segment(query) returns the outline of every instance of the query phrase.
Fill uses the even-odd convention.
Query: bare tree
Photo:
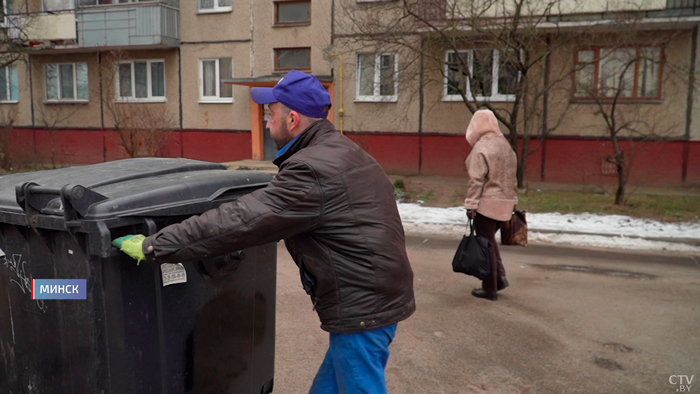
[[[123,51],[112,51],[107,54],[99,67],[99,74],[101,79],[102,91],[97,95],[106,111],[110,115],[117,137],[117,143],[129,157],[158,156],[167,143],[172,131],[177,128],[177,121],[174,114],[168,110],[165,105],[157,103],[143,103],[125,98],[117,99],[118,93],[115,89],[119,75],[119,63],[130,60],[127,53]]]
[[[171,132],[175,129],[176,121],[173,115],[163,108],[155,106],[131,103],[121,103],[113,109],[116,117],[115,128],[117,132],[119,145],[129,157],[147,157],[158,156],[167,143]]]
[[[687,32],[674,29],[663,31],[646,32],[641,22],[641,17],[635,14],[622,14],[609,29],[609,39],[599,38],[604,44],[600,46],[578,50],[577,63],[581,66],[576,70],[574,97],[592,103],[593,113],[603,121],[602,130],[610,138],[612,155],[603,158],[603,165],[613,166],[616,179],[615,205],[626,204],[626,187],[635,156],[635,141],[661,141],[680,125],[667,114],[654,111],[653,103],[662,101],[663,83],[678,83],[676,91],[688,80],[688,70],[667,61],[664,49],[670,41]],[[600,125],[591,125],[588,127],[600,127]],[[687,89],[696,89],[694,85]]]
[[[12,152],[13,146],[12,147],[11,135],[13,131],[16,114],[16,110],[11,109],[6,111],[0,109],[0,168],[4,171],[10,171],[14,169],[15,164]]]
[[[28,2],[24,2],[17,0],[3,0],[0,5],[0,22],[2,22],[5,28],[0,35],[0,68],[8,66],[16,62],[25,60],[25,54],[26,46],[33,28],[36,23],[34,15],[28,12]]]
[[[549,17],[560,12],[564,0],[549,0],[534,2],[527,0],[477,0],[469,2],[441,0],[415,0],[367,5],[348,0],[341,0],[337,18],[338,30],[336,46],[363,48],[373,47],[385,51],[393,49],[408,54],[409,61],[400,74],[404,80],[418,81],[421,90],[428,86],[443,86],[448,95],[460,98],[470,113],[482,108],[490,108],[507,131],[507,137],[518,158],[517,178],[519,187],[523,187],[527,157],[536,151],[547,136],[560,126],[568,111],[569,100],[551,103],[548,96],[571,77],[571,69],[552,69],[549,64],[550,55],[575,40],[576,33],[561,31],[557,22]],[[415,63],[415,59],[421,59],[420,76],[405,72]],[[546,111],[558,105],[556,119]],[[533,139],[539,141],[533,147],[530,143]]]
[[[49,133],[50,160],[52,168],[57,168],[55,153],[55,143],[54,139],[56,130],[66,121],[75,115],[75,113],[79,110],[79,106],[68,104],[43,104],[40,102],[35,105],[37,113],[37,121],[44,126]]]

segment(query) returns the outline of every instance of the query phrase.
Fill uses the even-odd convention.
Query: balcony
[[[667,0],[667,9],[672,10],[679,15],[700,15],[700,0]]]
[[[7,33],[9,38],[19,40],[25,40],[29,42],[74,42],[76,38],[76,25],[75,14],[71,12],[63,12],[50,14],[44,13],[37,14],[9,15],[6,16],[3,26],[7,28]]]
[[[77,0],[76,22],[78,46],[82,48],[107,47],[137,47],[162,48],[179,46],[179,4],[178,0],[137,1],[133,0]]]

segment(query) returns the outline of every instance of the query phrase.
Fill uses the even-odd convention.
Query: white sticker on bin
[[[187,277],[185,267],[180,263],[171,264],[167,263],[160,266],[162,275],[163,287],[173,284],[183,283],[187,283]]]

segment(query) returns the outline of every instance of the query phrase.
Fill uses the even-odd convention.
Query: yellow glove
[[[142,244],[146,237],[143,235],[139,234],[137,235],[129,235],[118,238],[112,241],[112,245],[119,248],[123,252],[133,259],[137,260],[137,266],[142,260],[146,260],[142,250]]]

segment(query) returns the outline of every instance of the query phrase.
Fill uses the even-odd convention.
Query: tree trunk
[[[51,154],[51,160],[52,168],[56,170],[55,156],[54,137],[54,131],[52,128],[50,131],[50,147],[51,151],[50,156]]]
[[[614,205],[625,205],[625,186],[626,182],[625,175],[625,169],[623,151],[618,151],[617,144],[615,144],[616,150],[614,159],[615,159],[616,170],[617,172],[618,183]]]
[[[526,165],[524,159],[521,164],[517,166],[516,174],[517,182],[517,186],[520,190],[524,188],[524,182],[523,182],[525,170]]]
[[[526,171],[526,166],[527,152],[530,140],[529,136],[526,132],[523,137],[522,145],[520,151],[521,151],[517,158],[517,162],[518,164],[516,172],[517,186],[519,189],[523,189],[525,187],[524,182],[524,178]]]
[[[618,164],[617,168],[618,174],[618,185],[615,197],[615,205],[624,205],[625,201],[624,199],[625,193],[625,189],[624,170],[623,166]]]

